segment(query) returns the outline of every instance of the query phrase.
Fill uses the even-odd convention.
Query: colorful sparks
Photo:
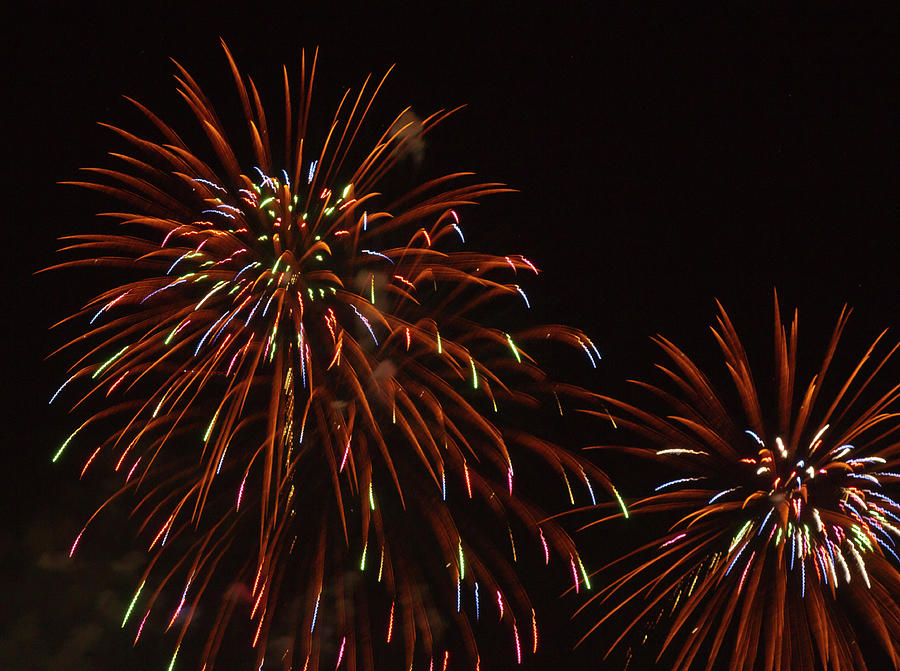
[[[368,151],[360,148],[379,82],[343,99],[325,136],[307,134],[315,58],[301,57],[299,102],[285,72],[283,143],[267,120],[257,89],[240,71],[225,48],[249,136],[250,156],[242,160],[227,139],[235,135],[191,76],[178,64],[179,89],[211,144],[195,155],[173,130],[138,103],[163,137],[149,140],[110,126],[133,149],[125,171],[93,170],[93,181],[71,182],[117,198],[122,233],[70,236],[65,250],[83,255],[53,268],[126,265],[141,277],[103,292],[75,316],[88,321],[87,332],[66,346],[87,348],[50,401],[68,396],[80,381],[92,385],[72,405],[94,413],[66,439],[52,458],[55,463],[89,422],[106,434],[86,451],[91,469],[130,467],[120,492],[140,491],[134,510],[154,566],[136,589],[121,624],[125,627],[146,585],[153,583],[135,641],[164,589],[176,589],[161,622],[180,631],[170,670],[199,603],[222,603],[200,664],[211,671],[239,594],[248,601],[254,633],[250,642],[265,654],[268,634],[305,615],[282,665],[318,668],[319,649],[339,650],[335,668],[372,657],[373,636],[344,626],[344,604],[375,584],[374,571],[365,572],[368,554],[380,553],[377,587],[391,603],[386,642],[401,628],[408,663],[427,652],[419,632],[446,629],[434,595],[417,587],[422,574],[435,584],[435,594],[454,592],[461,617],[480,616],[478,576],[493,588],[515,636],[517,663],[523,659],[516,622],[531,617],[537,646],[536,617],[511,565],[517,560],[509,519],[523,523],[549,563],[550,549],[571,557],[576,583],[590,584],[570,537],[550,519],[513,495],[513,460],[525,452],[582,480],[596,503],[592,482],[611,488],[603,473],[579,456],[501,425],[506,407],[537,399],[561,406],[558,392],[527,352],[532,342],[548,339],[583,350],[595,368],[600,355],[586,335],[565,326],[537,327],[515,334],[475,320],[486,304],[530,305],[522,287],[509,281],[535,265],[520,255],[498,256],[462,250],[461,207],[510,190],[498,183],[474,183],[467,173],[450,174],[396,195],[382,179],[407,149],[401,132],[372,137]],[[482,554],[462,530],[481,523],[509,529],[510,546]],[[239,566],[225,595],[209,595],[225,566]],[[442,111],[416,123],[425,135],[450,113]],[[469,627],[459,627],[475,666],[479,659]],[[281,590],[284,584],[311,586],[305,591]],[[497,519],[482,519],[485,501]],[[439,484],[442,499],[435,505],[434,484]]]
[[[798,388],[797,321],[784,325],[775,299],[775,417],[764,416],[767,397],[761,397],[751,374],[746,352],[727,314],[721,308],[714,333],[740,398],[739,410],[731,413],[708,377],[673,344],[661,337],[654,339],[673,361],[665,370],[680,392],[642,384],[668,407],[657,413],[605,396],[602,403],[617,409],[617,421],[661,449],[641,451],[679,476],[656,487],[656,493],[631,505],[632,512],[669,511],[680,518],[667,535],[637,550],[647,555],[640,565],[599,593],[601,600],[615,605],[593,628],[605,623],[617,610],[615,599],[624,604],[638,597],[645,605],[640,616],[626,623],[620,642],[642,622],[671,620],[663,647],[681,645],[673,669],[687,671],[696,662],[712,666],[723,649],[730,649],[727,669],[768,668],[864,668],[846,607],[851,603],[867,616],[857,623],[873,627],[891,658],[900,656],[900,560],[894,550],[900,534],[900,505],[889,492],[900,479],[888,470],[900,441],[900,386],[874,392],[877,378],[898,347],[878,357],[873,354],[885,334],[878,337],[861,360],[836,380],[834,353],[851,311],[843,309],[831,337],[824,363],[810,375],[808,386]],[[828,399],[824,390],[837,394]]]

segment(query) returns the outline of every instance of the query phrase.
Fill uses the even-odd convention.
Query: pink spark
[[[135,645],[139,639],[141,635],[146,621],[150,613],[149,609],[141,621],[136,636],[134,640]]]
[[[335,668],[337,669],[340,665],[343,657],[345,647],[346,639],[345,635],[342,639],[341,647],[340,648],[337,663]]]
[[[521,647],[516,624],[513,621],[513,630],[515,642],[516,650],[517,663],[521,664],[522,660],[521,653]]]
[[[386,643],[390,643],[391,642],[393,627],[394,612],[395,602],[392,602],[389,620]]]
[[[752,564],[755,554],[755,550],[754,550],[748,560],[740,581],[738,591],[739,592],[741,591],[745,581],[749,569]]]
[[[539,273],[538,269],[529,260],[523,256],[520,256],[521,261],[527,265],[535,274],[536,275],[540,274]]]
[[[661,545],[660,548],[666,547],[674,543],[683,538],[688,534],[684,533],[681,533]]]
[[[134,472],[141,460],[141,457],[138,457],[138,458],[130,470],[126,478],[126,483],[130,480]]]
[[[339,473],[343,471],[345,465],[348,457],[350,446],[350,440],[348,440],[343,456],[339,470]]]
[[[72,557],[79,542],[86,528],[86,525],[78,535],[72,545],[68,556],[71,558]]]

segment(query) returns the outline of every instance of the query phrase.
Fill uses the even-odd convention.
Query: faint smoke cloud
[[[422,120],[409,108],[393,123],[389,130],[389,136],[395,136],[396,146],[395,150],[401,157],[410,161],[414,167],[418,168],[421,164],[424,157],[425,145]]]

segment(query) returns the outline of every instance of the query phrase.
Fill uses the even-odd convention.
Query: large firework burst
[[[536,508],[515,495],[514,464],[524,453],[535,455],[563,477],[576,476],[593,498],[591,479],[607,484],[601,472],[548,442],[501,428],[491,417],[513,406],[535,407],[546,393],[554,406],[569,387],[551,384],[520,345],[529,339],[554,339],[583,349],[593,362],[597,350],[582,333],[561,326],[533,328],[514,336],[477,321],[501,302],[524,307],[529,302],[516,277],[538,271],[525,257],[466,252],[459,211],[484,196],[510,190],[500,184],[472,183],[469,173],[447,174],[390,200],[377,192],[386,174],[450,112],[439,112],[421,121],[402,111],[368,152],[355,149],[381,81],[343,98],[323,138],[307,136],[315,58],[302,64],[297,104],[285,69],[283,154],[279,157],[256,86],[242,76],[226,49],[248,128],[253,160],[243,166],[213,106],[187,71],[177,64],[179,89],[213,148],[207,159],[193,152],[175,131],[136,101],[163,139],[149,140],[111,126],[132,148],[122,170],[91,169],[96,181],[74,182],[125,202],[129,211],[108,213],[123,229],[69,238],[81,257],[54,267],[96,266],[135,272],[138,278],[99,294],[72,318],[90,317],[91,328],[63,348],[89,344],[59,391],[89,384],[75,407],[98,407],[66,440],[54,460],[71,444],[90,440],[82,472],[108,465],[122,485],[115,495],[138,493],[136,513],[152,557],[124,617],[136,619],[136,642],[148,620],[179,629],[176,655],[203,593],[218,588],[220,606],[200,662],[211,669],[234,614],[250,617],[249,637],[261,666],[268,651],[283,669],[342,665],[373,669],[377,642],[401,642],[406,669],[417,659],[446,668],[451,647],[478,666],[472,619],[490,615],[505,622],[514,658],[537,647],[537,618],[511,564],[516,558],[515,534],[527,529],[542,560],[558,553],[577,584],[588,578],[571,539]],[[500,526],[504,543],[490,542],[485,512]],[[169,609],[166,594],[182,595]]]
[[[635,433],[647,442],[622,449],[662,463],[671,476],[650,495],[632,506],[630,511],[677,516],[669,532],[625,557],[637,565],[621,566],[621,574],[591,599],[607,609],[594,629],[620,613],[633,613],[614,647],[635,628],[668,625],[660,656],[673,647],[673,669],[713,668],[718,659],[730,669],[865,669],[854,626],[864,621],[896,667],[900,658],[900,574],[897,570],[900,506],[890,495],[897,481],[900,417],[894,409],[900,386],[877,387],[877,375],[898,347],[876,356],[883,332],[848,373],[832,381],[836,347],[850,313],[844,308],[827,345],[823,363],[805,386],[798,384],[797,314],[786,331],[775,300],[775,384],[771,398],[759,392],[740,337],[722,307],[713,332],[737,392],[740,408],[732,408],[699,367],[669,340],[654,338],[672,363],[659,367],[675,390],[638,382],[666,409],[660,412],[606,397],[619,428]]]

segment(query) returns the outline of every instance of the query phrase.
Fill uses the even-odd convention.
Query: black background
[[[95,200],[57,182],[75,177],[79,166],[106,165],[111,136],[96,121],[128,126],[136,117],[120,93],[144,101],[179,128],[191,122],[175,91],[170,56],[184,65],[222,106],[238,112],[218,37],[225,38],[242,69],[256,79],[265,98],[278,105],[280,66],[298,64],[300,48],[320,46],[318,110],[330,112],[342,91],[396,63],[380,104],[389,110],[411,105],[420,113],[467,103],[430,141],[427,152],[433,166],[474,171],[487,180],[502,180],[521,191],[484,204],[467,236],[475,247],[526,254],[544,271],[528,290],[536,321],[569,323],[590,333],[605,357],[598,370],[575,370],[571,377],[600,393],[627,393],[626,377],[647,377],[657,356],[647,337],[661,331],[704,362],[718,363],[708,331],[718,297],[729,310],[752,351],[770,350],[772,290],[777,286],[783,305],[801,309],[801,347],[810,343],[814,366],[832,321],[845,301],[857,309],[847,349],[858,350],[882,328],[898,324],[897,214],[898,172],[898,14],[733,2],[727,8],[680,10],[642,8],[623,3],[545,3],[529,10],[521,3],[334,4],[266,2],[230,7],[199,3],[132,5],[18,3],[7,13],[4,62],[4,285],[2,293],[4,510],[2,545],[3,578],[10,586],[1,650],[10,669],[77,668],[139,668],[158,656],[152,648],[129,658],[127,635],[109,631],[81,648],[72,640],[81,621],[100,618],[109,601],[115,614],[132,586],[104,562],[107,550],[124,556],[131,541],[127,525],[96,542],[77,568],[49,568],[100,497],[76,484],[75,460],[52,467],[48,461],[73,422],[46,402],[63,378],[63,363],[42,360],[61,341],[46,330],[88,296],[75,274],[31,275],[54,262],[58,236],[92,229]],[[559,604],[553,579],[539,598],[550,604],[549,643],[538,664],[553,660],[594,669],[609,637],[597,636],[573,654],[567,649],[590,624],[590,616],[567,623],[572,603]],[[599,439],[580,426],[564,442],[574,449]],[[603,537],[585,536],[585,554],[602,551]],[[545,575],[527,576],[540,594]]]

